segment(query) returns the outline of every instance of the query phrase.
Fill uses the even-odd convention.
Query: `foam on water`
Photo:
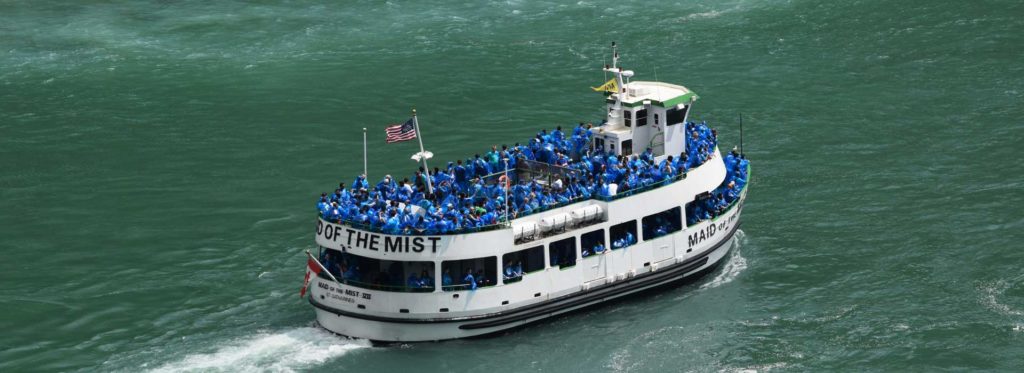
[[[289,372],[311,367],[341,356],[353,350],[370,347],[369,341],[346,339],[313,327],[303,327],[278,332],[262,333],[233,341],[209,353],[190,354],[180,360],[166,364],[151,370],[151,372],[233,371],[252,371]]]
[[[1016,309],[1007,304],[999,301],[1003,295],[1020,277],[1011,281],[1001,280],[981,285],[980,289],[982,292],[981,303],[990,309],[998,313],[1008,316],[1024,316],[1024,310]]]
[[[742,256],[741,249],[746,242],[746,236],[742,230],[737,230],[734,243],[735,247],[727,262],[723,265],[722,269],[712,280],[701,285],[700,290],[714,288],[731,282],[738,277],[739,274],[747,268],[747,260]]]

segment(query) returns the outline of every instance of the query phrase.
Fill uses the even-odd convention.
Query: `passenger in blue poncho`
[[[457,160],[457,165],[453,168],[454,174],[455,184],[460,188],[465,188],[468,181],[468,173],[466,168],[462,164],[462,159]]]
[[[504,280],[508,281],[510,280],[514,280],[516,277],[514,269],[510,260],[506,260],[504,264],[503,269]]]
[[[442,279],[442,286],[443,286],[447,287],[453,285],[453,281],[451,276],[450,275],[450,270],[446,268],[443,272]]]
[[[434,288],[434,279],[427,270],[422,270],[419,280],[420,286],[423,288]]]
[[[366,181],[366,176],[367,175],[363,174],[358,176],[352,184],[353,185],[353,189],[357,190],[364,189],[369,189],[369,184],[367,180]]]
[[[356,281],[360,281],[360,273],[358,265],[352,265],[344,272],[343,276],[345,280]]]
[[[417,277],[415,273],[410,273],[410,274],[407,280],[407,287],[411,289],[415,289],[422,288],[423,286],[422,282],[421,282],[419,277]]]
[[[473,274],[473,272],[472,268],[468,268],[470,269],[467,269],[466,274],[463,279],[463,284],[468,285],[469,290],[476,290],[477,288],[477,282]]]
[[[317,204],[317,209],[320,213],[323,216],[331,206],[327,201],[328,201],[326,194],[327,193],[323,193],[320,198],[318,203]]]
[[[492,285],[492,283],[490,279],[486,276],[483,270],[484,269],[478,269],[475,278],[479,287],[484,287]]]

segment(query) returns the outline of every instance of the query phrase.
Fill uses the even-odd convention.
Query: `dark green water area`
[[[0,371],[218,371],[417,372],[922,371],[1020,371],[1024,366],[1024,64],[1024,4],[1018,1],[936,1],[932,0],[566,1],[21,1],[1,0],[0,5]],[[682,84],[701,94],[691,118],[710,122],[727,148],[739,142],[738,115],[744,114],[744,145],[754,171],[739,244],[717,271],[689,285],[538,324],[497,338],[375,348],[316,329],[312,307],[298,297],[307,249],[314,249],[315,198],[361,172],[361,127],[370,128],[370,177],[412,174],[415,142],[385,145],[383,126],[405,120],[412,106],[419,110],[425,145],[442,161],[464,158],[498,144],[526,140],[541,129],[601,118],[603,97],[588,88],[602,83],[611,40],[621,44],[622,63],[640,78]]]

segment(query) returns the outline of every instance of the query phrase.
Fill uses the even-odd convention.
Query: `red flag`
[[[310,282],[311,278],[311,272],[318,274],[322,271],[321,270],[320,266],[316,263],[312,257],[310,257],[307,262],[307,269],[304,281],[304,285],[300,291],[300,297],[304,297],[305,294]]]
[[[321,272],[321,268],[319,264],[312,258],[309,258],[307,262],[308,269],[313,271],[314,273],[318,274]]]

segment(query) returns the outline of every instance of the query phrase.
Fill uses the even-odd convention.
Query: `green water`
[[[1024,366],[1024,173],[1019,157],[1024,137],[1024,7],[1018,1],[679,1],[664,2],[402,1],[305,2],[105,1],[0,1],[0,371],[290,370],[406,372],[459,371],[890,371],[973,370],[1020,371]],[[587,89],[603,82],[602,67],[611,41],[619,41],[624,65],[651,79],[683,84],[702,95],[692,116],[718,127],[722,144],[738,143],[737,116],[744,114],[745,146],[755,168],[740,243],[720,269],[692,285],[554,320],[496,338],[375,348],[318,331],[310,305],[298,298],[306,249],[314,248],[314,197],[361,172],[361,127],[370,128],[370,177],[410,174],[415,141],[384,146],[383,126],[405,120],[411,107],[419,109],[425,145],[441,160],[450,160],[528,137],[540,129],[601,117],[601,96]]]

